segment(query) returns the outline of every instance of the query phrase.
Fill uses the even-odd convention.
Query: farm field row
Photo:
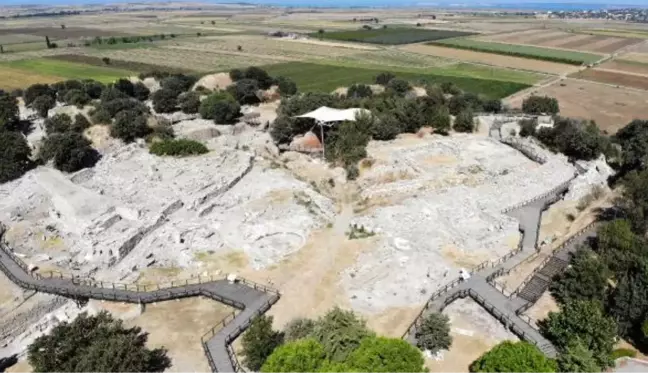
[[[572,75],[575,78],[588,80],[618,86],[623,86],[640,89],[648,90],[648,75],[641,75],[629,73],[624,73],[620,71],[609,70],[594,68],[596,69],[587,69]]]
[[[637,43],[641,41],[640,39],[624,38],[600,35],[593,35],[585,33],[575,33],[558,30],[544,29],[534,29],[521,32],[508,33],[484,36],[477,38],[482,41],[508,43],[562,49],[570,51],[574,50],[588,52],[610,54],[620,49]]]
[[[340,87],[347,87],[355,83],[373,84],[376,75],[384,71],[375,69],[347,67],[299,62],[287,63],[263,66],[272,76],[284,76],[289,77],[295,81],[301,91],[313,91],[330,92]],[[530,86],[525,84],[454,76],[445,76],[427,72],[420,73],[392,71],[396,77],[413,82],[426,81],[432,83],[453,82],[464,90],[492,98],[503,98]]]
[[[645,116],[648,92],[636,90],[631,90],[580,80],[565,79],[559,84],[555,84],[533,91],[537,95],[545,95],[556,98],[560,104],[560,114],[564,116],[595,120],[601,129],[613,134],[635,118],[641,118]],[[513,99],[505,102],[513,107],[520,107],[525,96],[517,96]]]
[[[431,45],[475,51],[499,54],[510,56],[542,60],[577,65],[593,63],[599,60],[602,56],[594,54],[579,52],[530,46],[489,42],[468,38],[456,38],[430,42]]]
[[[34,73],[55,78],[70,79],[81,79],[88,78],[107,83],[111,82],[121,77],[126,77],[131,75],[135,72],[121,69],[106,67],[93,66],[81,63],[75,63],[50,59],[34,59],[32,60],[25,60],[13,61],[2,64],[2,69],[8,67],[17,71],[23,71],[20,75],[27,76]]]
[[[50,59],[101,67],[106,67],[134,72],[150,72],[155,70],[171,72],[172,73],[194,73],[194,70],[179,68],[129,61],[110,59],[107,64],[102,58],[85,55],[75,54],[64,54],[60,55],[45,57]]]
[[[33,84],[40,83],[53,83],[64,79],[60,77],[42,74],[34,71],[28,72],[22,69],[13,68],[4,65],[0,65],[0,89],[8,91],[19,88],[25,88]]]
[[[583,30],[581,32],[589,34],[609,36],[618,37],[633,38],[644,39],[648,39],[648,31],[636,30],[611,29],[610,29],[589,29]]]
[[[648,62],[642,62],[629,60],[615,59],[616,60],[608,61],[598,67],[611,70],[617,70],[623,72],[632,73],[637,74],[648,75]]]
[[[432,56],[450,58],[470,62],[495,66],[499,67],[525,70],[558,75],[571,72],[576,71],[577,67],[570,65],[560,63],[508,56],[490,53],[451,48],[431,45],[414,44],[400,47],[399,50],[408,51],[427,56]]]
[[[386,44],[390,45],[407,44],[428,41],[432,41],[470,35],[474,35],[474,33],[463,32],[459,31],[439,30],[416,28],[394,27],[371,29],[368,30],[362,29],[350,31],[342,31],[318,33],[311,34],[311,37],[319,37],[334,40],[347,41],[351,41],[374,44]]]

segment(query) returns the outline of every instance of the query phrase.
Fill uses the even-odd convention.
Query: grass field
[[[70,62],[79,64],[83,64],[105,68],[125,70],[131,72],[150,72],[155,70],[164,71],[172,73],[195,73],[195,70],[169,67],[138,62],[118,60],[119,59],[110,59],[108,66],[101,58],[93,56],[69,54],[64,54],[45,57],[45,58],[54,60]]]
[[[500,54],[520,57],[558,62],[576,65],[591,63],[598,61],[602,56],[595,54],[563,50],[545,48],[522,45],[507,44],[481,41],[468,38],[453,38],[455,39],[441,40],[429,43],[435,45],[484,52]]]
[[[289,62],[273,65],[263,66],[271,76],[284,76],[289,77],[295,81],[301,91],[313,91],[330,92],[339,87],[349,86],[355,83],[373,84],[376,75],[385,70],[371,69],[296,62]],[[454,76],[442,75],[423,72],[418,73],[408,72],[391,71],[396,77],[413,82],[426,81],[432,83],[453,82],[466,91],[484,95],[490,98],[501,98],[506,97],[518,91],[529,87],[528,84]]]
[[[22,75],[27,76],[33,74],[37,74],[58,77],[64,79],[94,79],[105,83],[109,83],[119,78],[134,75],[133,71],[115,68],[94,66],[78,63],[49,59],[34,59],[30,60],[21,60],[8,62],[1,65],[0,70],[8,67],[18,71],[22,71]]]
[[[54,76],[41,74],[37,72],[33,72],[27,73],[23,70],[9,67],[3,64],[0,64],[0,89],[8,91],[19,88],[25,88],[33,84],[40,83],[53,83],[64,79]]]
[[[420,29],[395,27],[366,30],[363,29],[350,31],[325,32],[322,34],[312,32],[311,37],[320,37],[326,39],[344,41],[351,41],[375,44],[387,44],[391,45],[404,44],[445,39],[463,36],[474,35],[474,33],[470,33],[457,31],[440,30]]]

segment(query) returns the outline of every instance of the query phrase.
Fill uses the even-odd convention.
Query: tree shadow
[[[0,372],[5,372],[6,369],[16,364],[17,364],[18,360],[17,354],[16,354],[11,355],[11,356],[3,358],[0,359]]]
[[[21,132],[23,135],[27,136],[33,132],[35,128],[35,126],[33,122],[29,120],[18,120],[13,126],[15,130]]]

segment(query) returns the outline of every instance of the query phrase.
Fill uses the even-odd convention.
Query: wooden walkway
[[[567,189],[568,183],[565,183],[550,192],[513,209],[506,210],[507,214],[518,219],[523,236],[518,248],[495,262],[485,262],[474,268],[471,272],[471,277],[466,281],[459,278],[444,286],[432,295],[422,310],[403,336],[412,344],[416,344],[416,331],[422,321],[428,314],[441,311],[456,299],[470,297],[478,303],[519,337],[537,346],[543,353],[552,358],[557,355],[557,349],[534,327],[519,315],[534,304],[537,298],[533,302],[518,296],[519,290],[508,296],[493,286],[493,280],[497,277],[508,273],[515,267],[536,253],[537,242],[542,213],[544,209],[552,203],[558,200]],[[586,235],[581,233],[566,242],[557,252],[562,253],[572,251],[587,237],[591,237],[595,231],[591,228]]]
[[[223,279],[212,280],[202,282],[199,278],[197,283],[188,283],[165,288],[157,286],[144,286],[91,282],[79,278],[45,277],[30,274],[26,265],[5,245],[0,243],[0,270],[15,283],[23,288],[78,299],[94,299],[144,304],[201,295],[226,304],[241,311],[224,320],[202,337],[201,341],[212,371],[233,372],[242,370],[230,346],[231,342],[247,328],[253,319],[267,311],[281,297],[276,290],[242,279],[233,283]]]

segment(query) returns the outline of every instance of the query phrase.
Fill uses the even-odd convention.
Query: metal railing
[[[557,194],[567,188],[570,183],[572,182],[575,176],[560,184],[549,191],[545,193],[532,198],[525,201],[512,206],[506,208],[502,210],[503,214],[511,211],[525,206],[529,204],[548,197],[553,194]]]

